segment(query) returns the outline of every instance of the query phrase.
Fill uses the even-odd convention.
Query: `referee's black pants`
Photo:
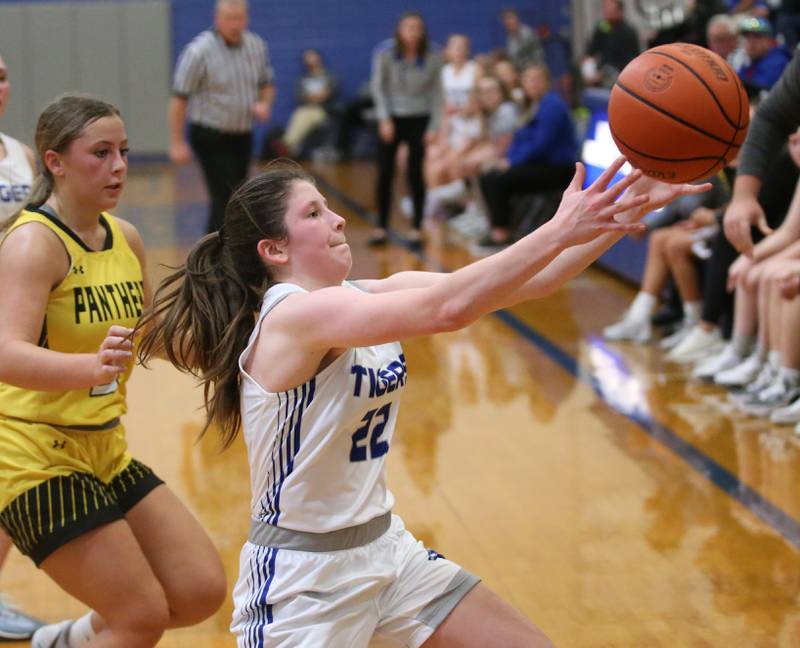
[[[215,232],[222,226],[227,203],[235,189],[247,179],[252,146],[252,133],[237,134],[227,133],[197,124],[190,124],[189,141],[201,167],[210,196],[210,207],[207,233]]]

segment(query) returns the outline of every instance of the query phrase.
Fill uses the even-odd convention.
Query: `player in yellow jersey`
[[[0,432],[0,524],[19,548],[64,589],[94,610],[80,619],[43,627],[35,633],[31,644],[38,648],[78,648],[84,646],[154,646],[166,628],[194,624],[214,613],[226,593],[223,568],[215,549],[197,521],[153,472],[128,454],[121,417],[126,411],[126,383],[132,367],[131,333],[149,299],[142,240],[133,226],[107,213],[118,202],[127,174],[127,136],[117,108],[86,96],[62,96],[45,109],[37,123],[35,145],[42,171],[31,192],[29,206],[4,225],[0,246]]]

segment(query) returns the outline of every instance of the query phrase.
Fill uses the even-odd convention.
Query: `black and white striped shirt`
[[[230,133],[244,133],[252,130],[252,106],[257,100],[259,91],[263,86],[272,84],[274,75],[269,59],[266,42],[256,34],[246,31],[240,45],[230,45],[214,30],[210,29],[199,34],[188,44],[179,57],[174,76],[172,94],[189,99],[189,116],[190,122]]]

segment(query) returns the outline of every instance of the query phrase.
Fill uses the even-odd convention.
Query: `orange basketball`
[[[669,183],[691,182],[712,176],[736,155],[745,138],[749,122],[749,107],[746,93],[737,75],[727,62],[713,52],[693,44],[675,43],[647,50],[627,65],[621,73],[612,89],[609,104],[609,121],[612,135],[618,147],[634,167],[641,169],[647,175]]]

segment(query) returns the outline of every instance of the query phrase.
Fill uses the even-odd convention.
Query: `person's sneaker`
[[[800,394],[800,388],[796,385],[791,384],[779,373],[777,381],[746,400],[740,401],[738,405],[741,411],[753,416],[769,416],[775,409],[786,407],[796,399]]]
[[[800,398],[796,398],[793,402],[786,406],[773,410],[770,415],[770,422],[780,425],[786,425],[800,423]]]
[[[36,630],[43,626],[44,622],[28,615],[22,612],[6,600],[0,600],[0,641],[21,641],[30,639]]]
[[[758,393],[770,386],[774,383],[778,375],[778,371],[770,362],[763,364],[757,376],[750,382],[746,384],[740,385],[738,390],[729,391],[728,400],[738,405],[742,403],[751,401],[756,398]]]
[[[741,388],[752,383],[758,376],[766,363],[757,353],[753,353],[737,365],[729,369],[722,370],[713,376],[714,384],[731,389]]]
[[[689,333],[674,347],[670,350],[666,357],[668,361],[679,363],[689,363],[701,360],[720,351],[724,343],[718,330],[707,331],[700,326],[693,326]]]
[[[33,635],[31,639],[31,648],[70,648],[69,643],[69,634],[73,621],[71,620],[61,621],[61,622],[40,627]]]
[[[727,344],[719,354],[707,358],[698,362],[692,371],[692,377],[699,380],[708,381],[713,380],[714,375],[720,372],[734,367],[741,363],[744,359],[737,353],[732,344]]]
[[[606,340],[613,341],[630,341],[638,343],[648,343],[652,338],[652,329],[649,318],[643,319],[636,317],[628,309],[620,321],[605,327],[603,330],[603,335]]]
[[[678,327],[675,331],[660,340],[659,347],[663,350],[670,350],[674,348],[689,335],[694,325],[688,324],[684,321]]]

